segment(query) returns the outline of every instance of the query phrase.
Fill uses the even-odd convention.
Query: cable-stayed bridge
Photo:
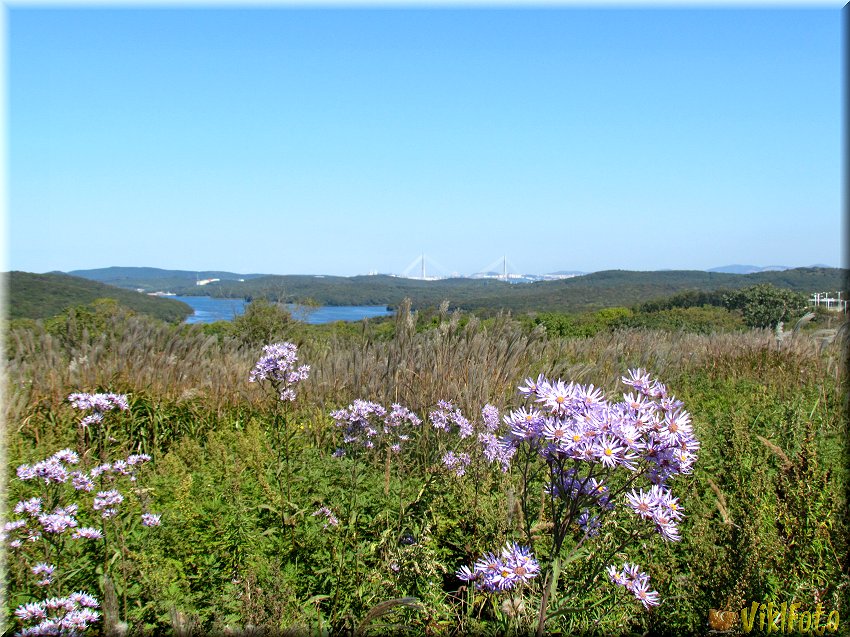
[[[423,253],[412,261],[408,267],[399,275],[403,278],[408,278],[420,280],[438,280],[448,277],[448,270],[429,257],[426,260],[426,255]],[[435,271],[440,274],[434,275]],[[456,274],[452,276],[460,276]]]
[[[578,272],[547,274],[540,275],[520,273],[519,269],[505,255],[498,258],[481,270],[471,275],[463,275],[453,272],[430,257],[424,253],[414,258],[401,274],[395,276],[417,280],[430,281],[452,278],[495,279],[511,283],[519,283],[568,278],[582,274]]]

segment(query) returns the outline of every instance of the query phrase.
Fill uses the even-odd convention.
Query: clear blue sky
[[[8,8],[9,211],[7,269],[41,272],[121,265],[234,272],[357,274],[373,270],[400,273],[422,252],[446,274],[477,272],[505,254],[515,271],[702,269],[728,264],[841,265],[842,38],[840,8],[690,9],[314,9],[280,8],[248,9]]]

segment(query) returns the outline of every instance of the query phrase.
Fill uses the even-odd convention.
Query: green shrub
[[[244,313],[233,320],[232,333],[239,341],[245,345],[256,347],[275,342],[285,340],[294,323],[290,313],[279,304],[262,299],[255,299],[248,304]]]
[[[730,309],[740,311],[747,326],[761,328],[775,327],[777,323],[799,319],[807,308],[807,299],[803,294],[782,288],[778,288],[770,284],[761,284],[730,293],[724,298],[724,304]]]

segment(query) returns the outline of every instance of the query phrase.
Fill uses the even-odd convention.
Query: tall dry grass
[[[606,333],[583,339],[547,339],[542,331],[524,332],[518,322],[505,315],[484,323],[472,316],[462,322],[460,314],[442,311],[438,327],[418,333],[409,306],[403,306],[397,314],[395,337],[390,340],[358,339],[301,340],[300,359],[312,366],[311,380],[305,387],[306,399],[326,410],[360,397],[383,402],[401,402],[415,410],[426,410],[442,399],[451,399],[469,413],[489,401],[508,400],[524,378],[542,373],[549,377],[599,385],[609,392],[619,390],[619,379],[629,367],[644,367],[670,383],[697,368],[720,376],[771,370],[765,381],[793,386],[802,380],[816,378],[839,382],[846,367],[846,330],[829,344],[801,333],[779,344],[770,330],[708,335],[631,330]],[[206,410],[217,412],[239,406],[251,407],[266,397],[247,382],[248,372],[260,353],[233,340],[220,340],[197,329],[180,329],[135,318],[114,323],[102,334],[67,341],[42,330],[15,329],[7,335],[7,422],[13,423],[37,410],[54,410],[74,391],[111,390],[139,394],[170,403],[202,402]],[[777,368],[786,372],[784,378],[776,378]]]

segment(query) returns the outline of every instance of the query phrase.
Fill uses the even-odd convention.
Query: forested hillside
[[[155,297],[89,280],[60,273],[38,274],[16,271],[3,274],[8,280],[7,318],[13,319],[24,318],[38,319],[52,317],[71,307],[85,305],[102,298],[114,299],[123,306],[137,313],[150,315],[165,321],[174,322],[181,321],[192,314],[192,309],[184,303],[176,300]]]
[[[387,305],[395,308],[405,298],[411,298],[414,308],[435,307],[447,299],[451,307],[468,310],[554,311],[574,312],[633,305],[689,290],[703,291],[740,289],[762,283],[769,283],[808,295],[816,291],[832,291],[845,289],[845,270],[831,268],[802,268],[780,272],[767,272],[743,275],[694,271],[663,271],[641,272],[616,270],[599,272],[563,280],[512,285],[496,279],[453,279],[426,281],[379,275],[373,276],[343,277],[295,275],[262,277],[243,282],[224,282],[198,288],[188,293],[251,298],[266,298],[277,301],[302,302],[309,299],[324,305]]]

